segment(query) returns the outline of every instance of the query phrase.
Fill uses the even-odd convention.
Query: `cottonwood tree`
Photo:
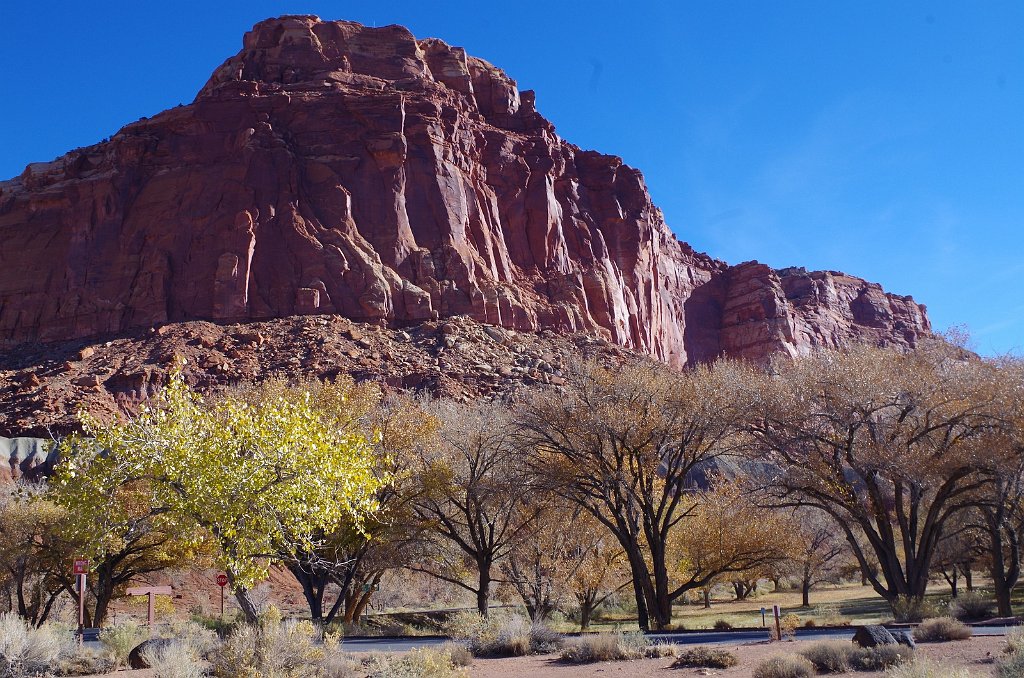
[[[838,531],[830,518],[818,511],[810,510],[797,510],[792,516],[790,524],[790,533],[794,536],[790,558],[791,570],[799,582],[801,593],[801,605],[806,608],[810,606],[810,592],[820,584],[838,579],[842,567],[849,553],[845,538]]]
[[[20,482],[3,488],[0,492],[0,588],[8,599],[8,610],[16,613],[33,626],[39,627],[48,620],[60,596],[68,590],[61,572],[69,570],[75,550],[59,535],[65,515],[64,510],[41,497],[44,487],[34,483]]]
[[[576,544],[571,556],[578,559],[579,564],[569,578],[569,587],[578,607],[581,631],[588,630],[595,613],[607,600],[631,584],[629,569],[624,552],[611,534],[588,512],[575,513],[576,526],[572,534]]]
[[[340,524],[315,531],[308,543],[293,536],[284,541],[276,557],[295,578],[301,587],[313,621],[318,624],[331,624],[339,615],[349,623],[361,614],[386,570],[406,565],[416,532],[409,505],[411,494],[408,478],[408,460],[414,447],[432,436],[435,427],[434,420],[412,399],[402,396],[385,397],[378,384],[371,382],[357,383],[343,375],[332,381],[305,379],[293,382],[277,378],[241,389],[235,395],[254,405],[275,399],[296,400],[306,399],[333,430],[366,438],[373,443],[375,471],[381,485],[375,495],[377,509],[357,523],[347,513]]]
[[[492,586],[499,573],[496,567],[530,531],[539,511],[535,501],[534,484],[514,439],[507,407],[497,402],[461,405],[450,401],[432,403],[429,411],[439,421],[435,444],[419,446],[414,473],[419,489],[411,508],[436,540],[438,548],[431,557],[414,564],[411,568],[449,582],[474,594],[480,615],[488,615]]]
[[[756,581],[770,573],[771,567],[782,563],[796,546],[785,515],[776,510],[760,506],[753,500],[749,489],[741,482],[712,477],[710,488],[691,493],[685,500],[689,503],[688,516],[670,535],[670,549],[677,563],[676,571],[677,585],[689,590],[702,588],[713,581],[728,575],[740,601],[756,589]]]
[[[127,587],[151,574],[175,567],[201,563],[207,545],[200,535],[186,535],[188,529],[180,519],[152,501],[155,486],[144,468],[146,450],[140,446],[131,457],[105,447],[106,440],[71,437],[61,442],[62,457],[40,500],[62,508],[62,516],[56,529],[49,533],[49,547],[63,553],[66,561],[53,572],[68,592],[75,591],[75,579],[68,564],[71,558],[85,558],[90,562],[86,581],[88,594],[84,613],[86,626],[101,626],[106,619],[112,601],[125,595]]]
[[[60,466],[57,485],[64,491],[82,480],[135,498],[144,512],[174,523],[176,537],[212,543],[218,564],[226,571],[240,607],[249,620],[255,621],[259,613],[249,590],[267,576],[269,563],[283,550],[311,549],[319,533],[349,519],[357,526],[377,509],[376,493],[387,480],[377,470],[372,441],[361,433],[341,430],[304,393],[292,398],[281,396],[254,403],[231,395],[207,400],[192,391],[176,373],[153,401],[136,416],[103,423],[83,414],[83,427],[94,442],[78,437],[66,445],[67,456]],[[67,505],[76,511],[105,511],[108,497],[99,492],[78,491]]]
[[[977,505],[989,481],[982,469],[1006,461],[1004,452],[985,446],[991,432],[1000,423],[992,410],[998,388],[998,370],[990,363],[970,358],[960,349],[936,342],[906,353],[858,345],[847,350],[823,351],[791,361],[777,361],[750,386],[749,427],[761,459],[774,464],[779,471],[764,483],[780,505],[810,506],[832,516],[874,590],[892,604],[902,597],[921,600],[928,582],[932,559],[947,523],[961,512]]]
[[[679,373],[645,361],[609,367],[589,362],[570,365],[565,372],[566,385],[560,390],[548,389],[526,396],[517,416],[520,441],[528,451],[535,474],[551,489],[586,510],[617,539],[629,563],[641,628],[663,628],[671,623],[673,601],[712,580],[720,571],[701,571],[679,583],[672,582],[674,566],[669,557],[670,533],[690,516],[696,504],[687,496],[687,477],[696,466],[735,449],[741,414],[736,396],[748,370],[741,365],[722,363],[713,367],[701,366]]]

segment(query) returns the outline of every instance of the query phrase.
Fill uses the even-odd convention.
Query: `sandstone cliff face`
[[[20,177],[0,184],[0,341],[3,345],[82,338],[198,318],[225,323],[309,314],[332,314],[395,326],[454,316],[525,331],[586,332],[678,365],[724,354],[759,359],[780,350],[790,353],[857,340],[911,346],[930,329],[924,307],[851,276],[828,272],[774,271],[755,262],[731,268],[677,241],[650,200],[641,174],[615,157],[582,150],[562,140],[535,108],[533,95],[488,63],[435,39],[418,40],[402,27],[369,28],[350,22],[323,22],[314,17],[285,17],[260,23],[244,37],[242,50],[216,70],[193,103],[126,126],[108,142],[74,151],[51,163],[30,165]]]

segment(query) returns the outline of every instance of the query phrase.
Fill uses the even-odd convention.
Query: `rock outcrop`
[[[330,314],[395,327],[463,314],[482,323],[526,331],[585,332],[677,365],[728,355],[760,359],[778,350],[792,354],[858,340],[912,347],[930,328],[924,307],[855,277],[833,272],[774,271],[755,262],[731,267],[678,242],[651,201],[640,173],[615,157],[581,149],[561,139],[536,109],[535,97],[495,67],[437,39],[418,40],[399,25],[379,28],[292,15],[259,23],[244,38],[242,50],[217,69],[192,103],[128,125],[107,142],[73,151],[53,162],[29,165],[21,176],[0,184],[0,346],[71,340],[199,319],[227,323],[312,314]]]

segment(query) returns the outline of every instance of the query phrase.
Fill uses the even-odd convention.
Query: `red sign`
[[[216,582],[218,586],[223,587],[228,584],[228,578],[226,574],[221,573],[216,576]]]
[[[78,575],[82,575],[87,574],[89,563],[88,559],[75,559],[73,562],[73,574]]]

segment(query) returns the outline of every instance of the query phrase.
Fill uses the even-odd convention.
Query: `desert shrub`
[[[919,658],[911,662],[902,663],[887,670],[886,674],[887,678],[971,678],[969,671],[964,668],[955,668],[926,659]]]
[[[1024,678],[1024,653],[1018,652],[1014,652],[997,662],[996,667],[996,674],[998,678]]]
[[[803,626],[806,628],[815,628],[817,627],[817,623],[813,618],[809,618],[804,622]]]
[[[62,637],[60,631],[52,626],[32,627],[15,613],[1,613],[0,618],[0,675],[4,678],[15,678],[43,673],[58,663],[62,656],[66,656],[70,651],[70,637]]]
[[[317,675],[318,669],[334,649],[330,640],[320,643],[318,629],[309,621],[290,621],[280,624],[262,623],[258,626],[240,626],[211,653],[211,662],[214,675],[230,678],[243,675],[286,676],[298,678]]]
[[[811,662],[817,671],[823,673],[839,673],[847,671],[850,667],[850,657],[856,649],[850,642],[840,641],[821,641],[812,644],[800,650],[799,654]]]
[[[467,667],[473,664],[473,655],[470,649],[464,644],[453,642],[447,642],[441,645],[440,649],[448,652],[451,658],[452,662],[455,666]]]
[[[855,648],[849,656],[849,666],[856,671],[881,671],[897,665],[903,662],[908,662],[914,660],[914,649],[901,645],[882,645],[868,648]]]
[[[410,651],[402,655],[380,655],[372,657],[365,667],[367,678],[460,678],[467,675],[465,669],[455,665],[449,652],[445,650],[423,648]]]
[[[363,678],[364,674],[360,662],[352,657],[343,653],[335,646],[332,650],[328,651],[321,665],[321,676],[324,678]]]
[[[561,653],[562,660],[578,664],[602,661],[619,661],[646,658],[675,656],[676,645],[665,643],[652,643],[642,632],[632,633],[601,633],[584,635],[567,642]]]
[[[921,642],[937,642],[959,640],[964,640],[970,638],[973,632],[970,628],[961,622],[950,617],[937,617],[924,621],[915,628],[912,634],[915,640]]]
[[[815,674],[814,665],[804,657],[797,655],[777,655],[764,660],[756,666],[752,674],[752,678],[812,678]]]
[[[895,621],[899,623],[917,623],[927,619],[940,616],[940,611],[938,606],[933,602],[929,600],[916,598],[907,596],[901,596],[894,602],[890,604],[893,612]]]
[[[62,676],[85,676],[100,675],[112,672],[115,668],[114,663],[106,652],[98,652],[90,648],[81,648],[76,652],[72,652],[58,662],[56,673]]]
[[[143,652],[143,659],[152,669],[154,678],[202,678],[205,674],[198,649],[188,641],[182,640],[169,643],[171,644],[147,647]]]
[[[1006,638],[1007,647],[1004,649],[1008,653],[1020,653],[1024,652],[1024,627],[1017,627],[1007,633]]]
[[[726,620],[719,619],[714,623],[713,628],[716,630],[731,630],[734,626]]]
[[[446,625],[446,635],[468,647],[474,656],[485,657],[510,656],[521,656],[529,654],[553,652],[560,648],[563,642],[562,636],[544,625],[533,623],[521,616],[515,615],[506,618],[492,617],[486,618],[474,613],[460,613],[452,618]]]
[[[969,591],[959,595],[951,604],[949,610],[951,616],[961,620],[979,620],[991,618],[995,611],[995,601],[975,591]]]
[[[218,633],[194,621],[173,621],[170,626],[168,636],[188,645],[199,658],[207,658],[218,643]]]
[[[143,629],[134,622],[129,621],[114,625],[103,629],[99,635],[99,640],[117,668],[121,667],[126,665],[130,651],[149,637],[148,630]]]
[[[738,659],[735,654],[724,649],[701,646],[684,650],[678,656],[672,665],[673,668],[728,668],[738,664]]]
[[[796,631],[802,624],[801,618],[796,613],[790,613],[781,617],[779,621],[779,628],[781,631],[781,636],[780,638],[774,623],[770,623],[770,631],[771,637],[775,640],[780,640],[787,637],[791,638],[795,636]]]

